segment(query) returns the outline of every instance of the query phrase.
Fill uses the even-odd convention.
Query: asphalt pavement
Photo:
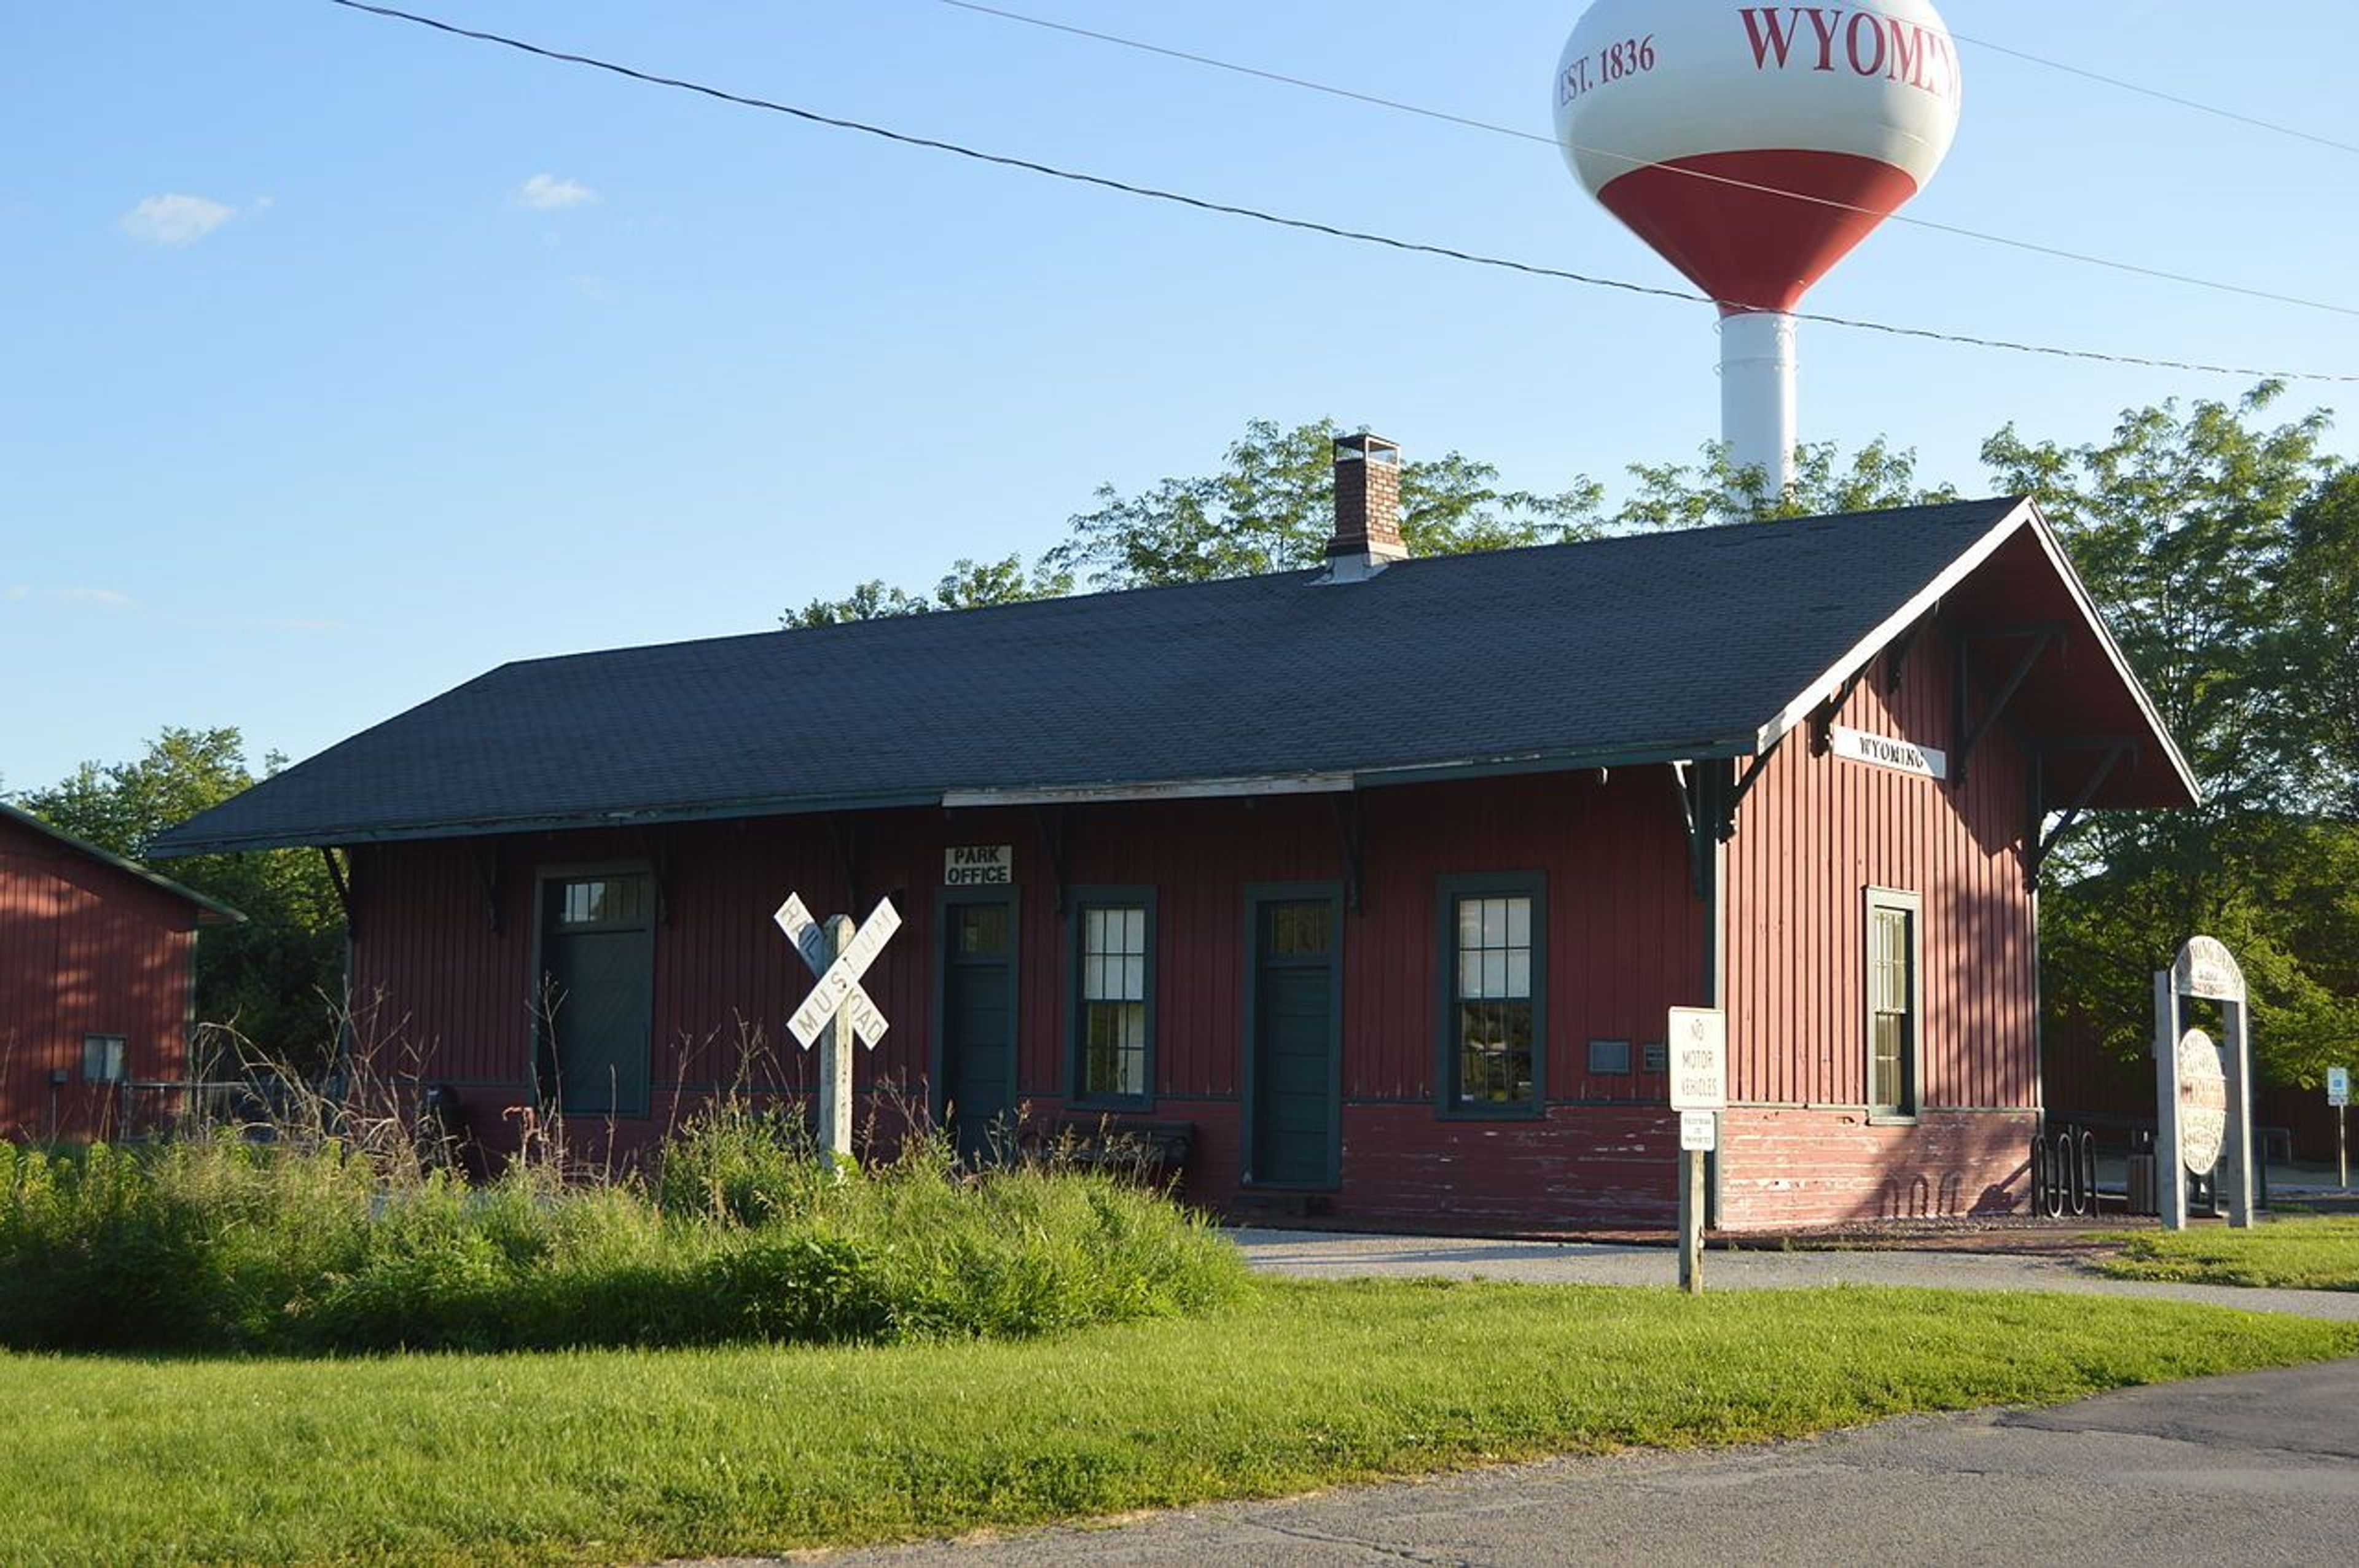
[[[2256,1289],[2109,1280],[2065,1258],[1991,1252],[1953,1252],[1913,1249],[1709,1251],[1703,1260],[1706,1290],[1808,1288],[1843,1283],[2094,1293],[2176,1300],[2345,1321],[2359,1320],[2359,1292]],[[1444,1238],[1246,1228],[1230,1232],[1255,1269],[1308,1278],[1449,1276],[1544,1283],[1676,1285],[1677,1252],[1673,1247]]]
[[[1288,1501],[1207,1506],[1109,1523],[818,1557],[846,1568],[1038,1568],[1218,1562],[1288,1568],[1349,1564],[1416,1564],[2046,1563],[2154,1556],[2175,1563],[2313,1564],[2359,1562],[2359,1360],[2125,1390],[2051,1409],[1908,1417],[1800,1441],[1712,1452],[1647,1452],[1495,1467],[1426,1480],[1342,1489]],[[2104,1280],[2069,1259],[1988,1252],[1802,1250],[1711,1252],[1705,1260],[1708,1289],[1790,1289],[1842,1283],[2074,1292],[2185,1300],[2341,1320],[2359,1320],[2359,1293],[2253,1290]],[[1676,1253],[1665,1247],[1413,1238],[1246,1228],[1232,1234],[1256,1270],[1310,1278],[1440,1275],[1557,1283],[1675,1284]]]
[[[2040,1563],[2148,1560],[2180,1564],[2327,1564],[2359,1560],[2359,1360],[2130,1390],[2047,1410],[1903,1418],[1797,1442],[1703,1453],[1645,1452],[1486,1469],[1428,1481],[1343,1489],[1290,1501],[1192,1508],[1121,1524],[820,1557],[846,1568],[1046,1568],[1217,1563],[1290,1568],[1370,1564],[1517,1565],[1626,1563],[1723,1564]]]

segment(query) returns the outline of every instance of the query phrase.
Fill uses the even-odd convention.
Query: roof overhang
[[[2026,498],[1761,727],[1752,741],[1751,752],[1765,753],[1821,706],[1832,702],[1859,671],[1911,628],[1945,605],[1969,631],[1977,615],[2022,622],[2034,612],[2055,611],[2103,654],[2095,689],[2083,683],[2084,700],[2075,704],[2067,693],[2049,700],[2047,735],[2067,749],[2086,752],[2082,764],[2093,765],[2100,753],[2088,743],[2094,739],[2123,745],[2135,754],[2132,763],[2094,788],[2088,805],[2097,807],[2184,807],[2201,803],[2202,788],[2095,606],[2093,599],[2035,503]],[[2049,592],[2025,569],[2031,559],[2044,564]],[[2093,723],[2068,722],[2077,713],[2088,713]]]

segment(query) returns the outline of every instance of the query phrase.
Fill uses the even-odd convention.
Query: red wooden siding
[[[82,1041],[89,1033],[125,1036],[125,1075],[133,1079],[168,1079],[184,1076],[195,911],[183,900],[12,821],[0,818],[0,1137],[78,1139],[114,1130],[121,1116],[121,1091],[82,1082]],[[62,1071],[67,1081],[53,1086],[52,1074]]]
[[[362,849],[355,856],[355,996],[381,1071],[460,1085],[478,1135],[498,1141],[502,1110],[529,1098],[534,875],[550,868],[644,860],[658,868],[668,920],[657,935],[652,1115],[617,1131],[629,1142],[653,1136],[717,1085],[799,1095],[811,1068],[782,1027],[810,982],[769,914],[791,889],[817,912],[846,908],[857,876],[860,914],[891,892],[906,923],[864,983],[894,1025],[881,1049],[859,1063],[859,1084],[921,1096],[930,1080],[938,888],[946,845],[1010,843],[1021,903],[1018,1080],[1038,1118],[1053,1117],[1069,1087],[1070,935],[1056,913],[1050,840],[1067,888],[1150,885],[1157,890],[1156,1116],[1197,1125],[1190,1190],[1217,1202],[1235,1188],[1244,1063],[1245,898],[1254,883],[1343,881],[1343,810],[1360,842],[1363,914],[1347,914],[1343,953],[1344,1185],[1336,1201],[1360,1213],[1430,1214],[1439,1191],[1487,1213],[1566,1219],[1669,1209],[1670,1141],[1660,1075],[1587,1076],[1587,1041],[1657,1040],[1667,1006],[1701,1000],[1701,908],[1690,893],[1673,781],[1661,767],[1369,792],[1347,802],[1304,796],[959,812],[907,811],[839,819],[801,818]],[[1438,879],[1484,871],[1540,871],[1548,882],[1548,1119],[1539,1122],[1458,1121],[1436,1115]],[[493,932],[482,867],[495,865],[501,931]],[[1596,1105],[1626,1108],[1591,1123]]]
[[[1342,1183],[1329,1199],[1338,1213],[1432,1224],[1447,1217],[1526,1225],[1662,1221],[1671,1215],[1674,1130],[1659,1074],[1588,1075],[1591,1039],[1628,1040],[1636,1068],[1670,1006],[1703,1002],[1702,933],[1670,770],[1658,766],[1307,796],[792,818],[366,849],[355,855],[356,996],[374,1013],[381,1067],[460,1084],[479,1136],[503,1141],[502,1109],[529,1100],[535,876],[557,869],[644,861],[658,872],[665,914],[656,936],[652,1113],[615,1128],[623,1143],[643,1144],[722,1085],[762,1097],[803,1095],[812,1065],[782,1031],[809,979],[768,915],[790,889],[822,914],[894,894],[906,923],[865,983],[894,1025],[882,1048],[858,1064],[859,1086],[923,1099],[933,1074],[937,894],[946,845],[1011,844],[1020,905],[1018,1079],[1036,1123],[1059,1115],[1069,1093],[1070,926],[1056,912],[1057,886],[1156,889],[1155,1118],[1195,1126],[1187,1190],[1213,1205],[1235,1197],[1243,1162],[1246,889],[1263,883],[1344,881],[1346,838],[1358,842],[1362,911],[1346,914],[1343,955]],[[1963,790],[1811,752],[1808,729],[1790,738],[1743,808],[1729,860],[1731,1008],[1736,1098],[1757,1109],[1732,1117],[1723,1171],[1723,1220],[1740,1226],[2008,1206],[2035,1098],[2031,925],[2017,848],[2025,813],[2023,759],[2001,735],[1985,741]],[[1439,880],[1482,872],[1538,873],[1547,884],[1546,1115],[1525,1120],[1453,1119],[1438,1106]],[[1862,889],[1874,884],[1922,895],[1924,1117],[1910,1129],[1865,1125]],[[1863,684],[1843,721],[1950,750],[1947,654],[1928,638],[1893,696]]]
[[[1741,1105],[1813,1108],[1824,1113],[1810,1123],[1879,1170],[1897,1170],[1905,1187],[1925,1173],[1931,1191],[1969,1191],[1980,1206],[2005,1206],[2005,1184],[1984,1203],[2000,1162],[2019,1164],[2038,1100],[2035,915],[2019,852],[2028,813],[2027,759],[1999,727],[1981,741],[1962,787],[1814,752],[1809,724],[1790,735],[1744,805],[1728,854],[1729,996],[1732,1099]],[[1920,1129],[1865,1129],[1865,891],[1873,886],[1920,894]],[[1947,641],[1928,633],[1907,660],[1897,691],[1886,690],[1885,661],[1852,694],[1841,723],[1957,754]],[[1733,1224],[1770,1221],[1792,1214],[1790,1157],[1843,1162],[1854,1156],[1781,1142],[1764,1132],[1723,1154],[1723,1219]],[[1995,1142],[1936,1133],[1934,1112],[2017,1113],[1994,1119],[2009,1130]],[[1854,1191],[1840,1206],[1847,1218],[1870,1198]],[[1985,1161],[1951,1169],[1943,1160]]]

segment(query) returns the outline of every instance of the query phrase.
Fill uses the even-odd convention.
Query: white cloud
[[[188,246],[210,235],[235,216],[234,208],[202,198],[180,193],[145,198],[118,222],[125,233],[144,242],[176,248]]]
[[[17,583],[0,591],[0,598],[11,602],[22,602],[32,600],[71,607],[98,609],[120,611],[136,608],[136,602],[131,595],[114,589],[89,587],[33,587]]]
[[[555,211],[590,203],[598,200],[598,192],[578,180],[559,178],[548,173],[538,173],[522,182],[515,191],[515,199],[521,204],[536,211]]]

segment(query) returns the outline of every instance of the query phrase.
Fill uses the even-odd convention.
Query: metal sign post
[[[2240,968],[2223,944],[2198,935],[2182,946],[2172,968],[2155,976],[2158,1118],[2156,1183],[2158,1210],[2165,1228],[2184,1229],[2188,1222],[2187,1180],[2222,1167],[2232,1227],[2247,1228],[2255,1223],[2255,1187],[2251,1130],[2252,1075],[2246,988]],[[2202,1029],[2183,1029],[2184,1000],[2192,997],[2221,1002],[2226,1038],[2216,1046]]]
[[[2347,1155],[2345,1119],[2350,1095],[2350,1070],[2346,1067],[2338,1066],[2328,1069],[2327,1083],[2328,1104],[2336,1111],[2338,1169],[2338,1188],[2349,1192],[2349,1168]]]
[[[1674,1008],[1669,1012],[1667,1043],[1670,1077],[1670,1107],[1680,1115],[1680,1150],[1679,1159],[1680,1285],[1687,1294],[1702,1292],[1703,1220],[1706,1208],[1706,1156],[1717,1148],[1717,1113],[1726,1108],[1727,1090],[1725,1016],[1716,1010]]]
[[[773,917],[817,979],[811,991],[788,1022],[789,1031],[807,1052],[825,1035],[821,1069],[820,1143],[823,1158],[841,1174],[852,1164],[853,1045],[856,1037],[873,1051],[890,1025],[858,982],[902,922],[889,900],[881,900],[865,923],[855,927],[849,915],[835,914],[821,927],[797,894],[790,893]]]

